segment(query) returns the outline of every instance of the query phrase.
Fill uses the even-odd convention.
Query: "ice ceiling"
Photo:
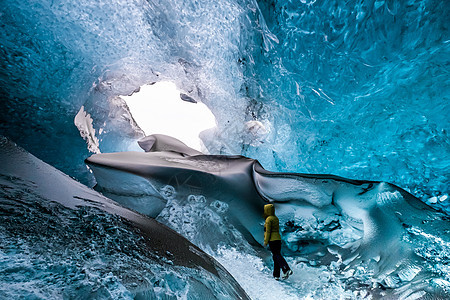
[[[135,123],[120,95],[130,95],[142,85],[159,81],[173,81],[186,99],[204,102],[214,114],[218,124],[216,129],[205,132],[200,136],[211,154],[243,154],[259,160],[267,170],[313,173],[329,173],[352,178],[390,181],[425,199],[449,193],[450,142],[449,137],[449,5],[444,1],[250,1],[176,1],[40,0],[27,2],[10,0],[0,7],[0,75],[1,109],[0,132],[40,158],[85,183],[93,183],[83,161],[90,153],[73,120],[82,107],[91,120],[100,152],[110,152],[134,149],[143,132]]]
[[[240,154],[256,159],[269,171],[332,174],[354,179],[391,182],[447,213],[450,209],[449,190],[450,175],[449,100],[449,24],[450,6],[444,1],[431,0],[411,1],[349,1],[163,0],[43,0],[27,1],[9,0],[0,5],[0,111],[1,161],[2,199],[0,207],[2,219],[0,256],[6,258],[0,294],[16,293],[19,280],[34,282],[37,292],[55,293],[55,286],[71,295],[72,288],[87,285],[87,291],[75,290],[73,295],[87,295],[101,285],[106,286],[105,295],[139,295],[141,285],[113,278],[128,268],[139,278],[141,274],[129,253],[141,253],[151,274],[154,252],[103,247],[94,241],[111,241],[111,247],[139,239],[132,226],[106,211],[55,206],[54,201],[79,201],[99,205],[108,200],[29,155],[27,151],[91,187],[96,182],[83,161],[92,154],[138,150],[140,154],[101,154],[97,156],[146,155],[136,144],[145,134],[136,122],[123,98],[137,93],[143,85],[168,81],[175,84],[182,100],[204,103],[215,116],[217,126],[199,134],[207,153],[214,154]],[[349,260],[320,264],[300,256],[287,257],[295,271],[292,284],[272,280],[268,265],[258,251],[250,247],[222,214],[229,209],[260,230],[259,203],[253,204],[241,193],[242,200],[228,206],[228,193],[235,193],[237,185],[217,190],[205,180],[201,183],[223,196],[220,200],[164,185],[160,195],[171,195],[157,220],[170,226],[219,260],[254,299],[273,297],[286,299],[286,295],[322,298],[365,298],[372,288],[384,296],[386,287],[396,295],[408,295],[409,299],[428,297],[429,272],[435,274],[435,283],[445,289],[442,299],[448,298],[448,217],[418,204],[411,210],[389,184],[381,183],[371,192],[364,184],[363,189],[340,189],[327,200],[343,209],[341,214],[332,207],[325,207],[320,215],[299,205],[278,203],[285,247],[287,251],[310,250],[312,255],[340,254],[333,245],[355,241],[360,242],[361,248],[345,248],[355,252],[355,261],[368,258],[368,265],[343,269]],[[261,178],[266,196],[275,198],[291,191],[311,192],[292,180],[267,180],[271,173],[266,171]],[[186,296],[183,276],[162,278],[170,273],[156,269],[152,286],[165,297],[167,291]],[[126,177],[119,177],[119,182],[105,181],[118,190],[137,187],[131,194],[119,195],[117,199],[137,201],[137,208],[145,190],[138,185],[124,184]],[[198,228],[223,230],[232,242],[206,234]],[[107,262],[91,273],[77,267],[85,261],[92,270],[98,257]],[[318,178],[337,177],[324,175],[304,175],[319,184],[318,193],[325,191]],[[212,156],[202,166],[218,167],[214,160],[228,158]],[[205,289],[193,286],[193,293],[217,291],[214,285]],[[142,203],[143,213],[154,212],[156,207]],[[250,205],[248,214],[239,209],[239,204]],[[175,288],[160,289],[166,279]],[[419,255],[420,259],[407,261],[399,267],[398,262]],[[106,272],[111,264],[116,275],[110,277]],[[57,268],[62,260],[71,270]],[[28,295],[30,285],[18,291]],[[326,245],[326,251],[317,250],[316,245]],[[193,128],[186,121],[179,128]],[[175,247],[165,240],[161,247]],[[21,150],[8,140],[16,142],[26,150]],[[148,111],[149,118],[161,111]],[[409,291],[412,283],[419,293]],[[139,215],[149,223],[162,225]],[[250,186],[242,181],[244,189]]]

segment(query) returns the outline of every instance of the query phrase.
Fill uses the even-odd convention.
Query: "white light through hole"
[[[147,135],[156,134],[163,134],[175,137],[194,149],[201,151],[201,142],[198,134],[202,131],[216,126],[216,121],[214,116],[210,110],[202,103],[192,103],[181,100],[180,96],[180,92],[176,87],[174,83],[168,82],[159,82],[153,85],[145,85],[141,87],[140,92],[134,94],[130,96],[121,96],[126,102],[134,119],[139,126]]]

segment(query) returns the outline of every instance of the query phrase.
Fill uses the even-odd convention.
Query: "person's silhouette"
[[[273,204],[268,204],[264,206],[264,216],[265,220],[264,231],[264,248],[268,244],[272,253],[273,257],[274,267],[273,275],[276,280],[280,280],[280,268],[282,269],[283,273],[282,279],[286,279],[293,273],[286,261],[281,254],[281,236],[279,232],[279,220],[275,214],[275,208]]]

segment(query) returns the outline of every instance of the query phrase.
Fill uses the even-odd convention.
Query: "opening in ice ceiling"
[[[141,87],[140,91],[130,96],[121,96],[127,104],[134,119],[140,128],[144,131],[146,135],[157,134],[163,134],[175,137],[194,149],[202,151],[202,144],[199,135],[202,131],[216,126],[216,121],[214,116],[207,106],[202,103],[197,102],[188,96],[180,93],[173,82],[158,82],[151,85],[145,85]]]

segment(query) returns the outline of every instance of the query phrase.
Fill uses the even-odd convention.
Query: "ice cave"
[[[448,1],[424,0],[296,0],[159,0],[32,0],[26,1],[8,0],[0,6],[0,106],[0,299],[425,299],[450,299],[450,6]],[[270,251],[264,247],[263,206],[270,203],[276,207],[282,242],[281,252],[294,272],[288,279],[277,281],[272,276],[273,261]]]

